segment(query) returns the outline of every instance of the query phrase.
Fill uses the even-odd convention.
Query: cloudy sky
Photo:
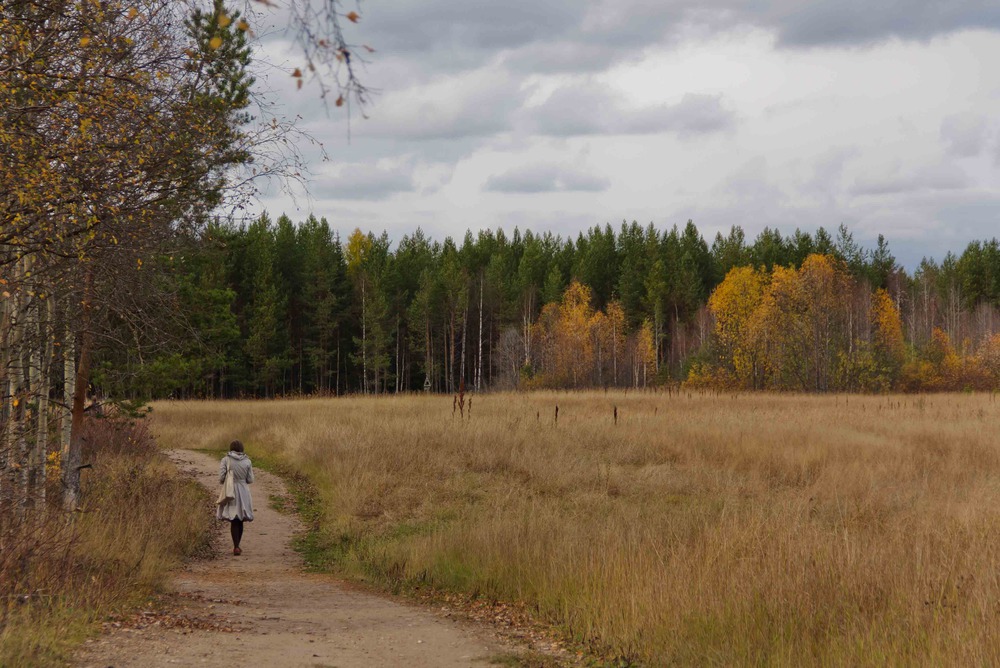
[[[286,114],[301,114],[303,127],[324,143],[329,162],[305,147],[312,173],[308,194],[268,191],[260,202],[271,214],[326,216],[337,229],[387,230],[394,239],[421,227],[436,238],[482,228],[549,230],[571,235],[596,224],[636,220],[664,227],[693,219],[708,239],[738,223],[751,238],[767,225],[788,233],[845,223],[863,243],[885,233],[898,259],[911,269],[921,256],[961,250],[969,240],[1000,235],[1000,22],[1000,3],[992,0],[397,0],[362,3],[362,18],[349,37],[377,48],[362,76],[365,84],[380,91],[364,120],[355,115],[348,126],[343,109],[325,108],[314,85],[297,91],[289,72],[301,58],[285,32],[262,28],[261,53],[273,65],[259,75]]]

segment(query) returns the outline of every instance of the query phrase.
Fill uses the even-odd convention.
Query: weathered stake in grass
[[[212,447],[238,436],[255,452],[282,461],[315,483],[323,510],[321,542],[340,571],[394,588],[421,584],[525,603],[610,656],[651,665],[1000,665],[1000,484],[1000,411],[989,395],[926,395],[917,400],[855,395],[848,403],[835,396],[662,394],[594,392],[480,396],[475,423],[460,425],[446,418],[446,406],[435,396],[298,400],[274,402],[157,403],[153,422],[165,446]],[[558,429],[539,429],[540,410],[557,403],[566,413]],[[607,411],[628,411],[629,420],[608,425]]]

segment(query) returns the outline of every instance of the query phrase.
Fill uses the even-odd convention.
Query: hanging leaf
[[[91,41],[91,37],[82,37],[79,42],[80,46],[84,47],[88,46]]]
[[[351,22],[356,23],[357,23],[360,18],[360,16],[357,12],[353,11],[350,11],[346,16]]]
[[[128,10],[127,14],[127,18],[131,20],[132,19],[136,18],[139,12],[138,12],[137,8],[133,7]]]

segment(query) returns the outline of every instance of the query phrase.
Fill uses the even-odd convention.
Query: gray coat
[[[240,519],[244,521],[253,521],[253,504],[251,495],[248,485],[254,483],[254,476],[251,461],[244,453],[230,451],[220,462],[219,483],[224,484],[227,468],[227,459],[234,475],[234,498],[230,499],[225,503],[217,505],[217,519],[226,520]]]

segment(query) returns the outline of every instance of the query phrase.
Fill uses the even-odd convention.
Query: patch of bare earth
[[[296,516],[271,509],[268,499],[287,495],[282,479],[261,470],[253,487],[256,521],[246,524],[241,557],[232,557],[228,534],[219,537],[216,558],[191,563],[173,577],[172,593],[129,618],[107,621],[103,635],[87,642],[76,663],[82,667],[250,664],[268,666],[335,666],[339,668],[382,666],[434,667],[495,665],[496,660],[532,665],[559,665],[575,658],[556,644],[519,626],[509,618],[476,622],[459,606],[417,606],[362,590],[325,575],[303,573],[300,559],[290,546],[294,534],[301,529]],[[217,487],[217,460],[192,451],[171,451],[170,456],[179,467],[214,491]]]

